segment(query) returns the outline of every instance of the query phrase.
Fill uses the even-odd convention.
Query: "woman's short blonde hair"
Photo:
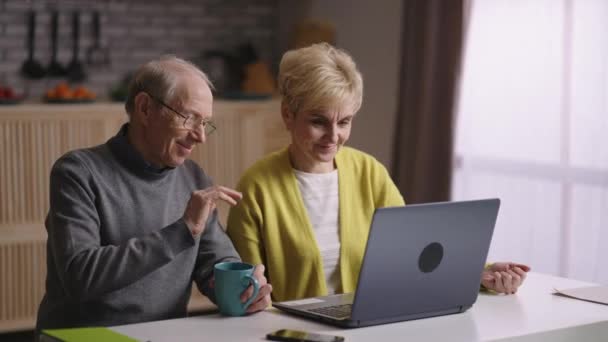
[[[283,99],[283,103],[291,113],[295,113],[318,110],[323,110],[346,105],[352,106],[353,114],[359,110],[362,102],[363,84],[362,77],[353,59],[346,51],[333,47],[326,43],[320,43],[286,52],[283,56],[279,66],[278,87]]]

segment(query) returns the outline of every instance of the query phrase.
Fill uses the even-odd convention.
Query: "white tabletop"
[[[591,324],[608,320],[608,306],[551,295],[554,287],[561,289],[593,285],[584,282],[535,273],[530,273],[525,283],[516,295],[505,296],[481,293],[473,307],[464,313],[397,323],[354,329],[342,329],[291,316],[272,309],[246,317],[224,317],[218,314],[113,327],[112,329],[140,340],[153,342],[174,341],[263,341],[267,333],[281,329],[290,329],[343,336],[349,341],[401,340],[415,341],[438,340],[463,341],[484,341],[500,339],[511,341],[525,341],[572,340],[574,336],[578,340],[599,340],[608,335],[608,323]]]

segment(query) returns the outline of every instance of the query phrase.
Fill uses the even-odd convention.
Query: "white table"
[[[224,317],[219,314],[136,324],[113,327],[112,329],[140,340],[154,342],[171,341],[263,341],[267,333],[283,328],[343,336],[349,341],[480,341],[497,340],[529,342],[534,341],[602,341],[608,338],[608,306],[551,295],[554,287],[562,289],[592,285],[584,282],[535,273],[530,273],[524,285],[517,294],[508,296],[487,294],[482,293],[471,309],[464,313],[377,326],[346,330],[294,317],[273,309],[247,317]]]

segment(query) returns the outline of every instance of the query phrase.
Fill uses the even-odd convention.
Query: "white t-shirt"
[[[336,290],[340,287],[340,275],[339,262],[340,250],[339,227],[339,203],[338,180],[338,171],[335,170],[329,173],[307,173],[294,169],[299,189],[301,193],[312,227],[314,231],[323,262],[328,294],[334,294]]]

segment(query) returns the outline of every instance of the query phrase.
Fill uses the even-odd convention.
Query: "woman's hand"
[[[497,293],[512,294],[516,293],[519,287],[521,286],[525,279],[528,271],[530,271],[530,267],[526,265],[509,262],[498,262],[490,265],[482,272],[481,283],[484,287]]]

